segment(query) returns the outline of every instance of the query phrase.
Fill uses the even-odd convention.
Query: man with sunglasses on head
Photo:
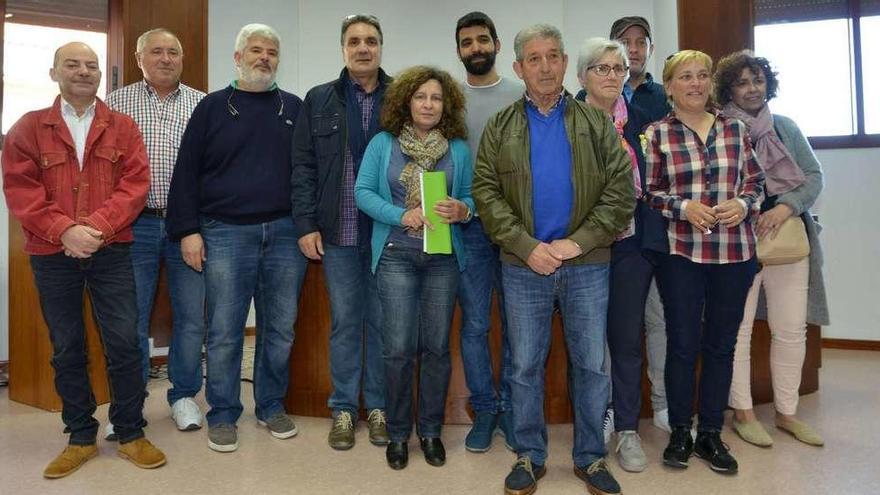
[[[292,207],[297,226],[303,234],[299,241],[301,252],[310,259],[322,261],[331,306],[330,369],[333,391],[327,402],[334,420],[327,441],[334,450],[346,450],[354,447],[361,393],[368,413],[369,441],[375,445],[388,445],[389,439],[386,427],[381,328],[382,317],[375,279],[371,270],[371,238],[372,220],[357,208],[354,197],[354,183],[368,142],[379,130],[379,118],[384,92],[392,80],[381,68],[383,37],[378,18],[367,14],[355,14],[343,18],[340,37],[344,67],[337,79],[314,87],[306,95],[295,131],[292,158]]]
[[[259,23],[243,26],[236,39],[234,58],[239,77],[226,88],[207,95],[195,109],[183,137],[170,188],[166,226],[170,238],[180,239],[183,259],[192,269],[204,273],[208,327],[206,343],[207,371],[206,398],[211,410],[207,413],[209,449],[227,453],[239,448],[236,424],[243,410],[240,398],[241,364],[245,326],[252,298],[256,309],[257,332],[253,382],[256,418],[277,439],[293,437],[298,431],[291,418],[285,414],[284,401],[288,387],[289,363],[300,291],[308,263],[297,247],[298,234],[290,209],[291,148],[294,126],[302,102],[297,96],[279,89],[275,81],[280,55],[280,37],[273,28]]]

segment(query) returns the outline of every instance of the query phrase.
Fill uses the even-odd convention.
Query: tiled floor
[[[438,493],[451,494],[499,494],[513,458],[498,437],[490,453],[470,454],[463,449],[466,426],[448,426],[442,435],[448,451],[448,464],[438,469],[423,462],[416,441],[411,441],[410,467],[397,473],[385,465],[383,449],[369,445],[363,423],[358,431],[358,444],[348,452],[336,452],[325,444],[330,421],[323,418],[297,418],[300,434],[289,440],[274,440],[254,421],[250,384],[243,384],[246,411],[239,423],[240,447],[236,453],[219,454],[207,449],[206,431],[178,432],[173,428],[164,399],[167,381],[154,381],[150,386],[151,395],[147,403],[148,437],[168,454],[169,464],[155,471],[142,470],[117,457],[114,444],[99,441],[100,456],[66,479],[47,481],[40,476],[45,464],[64,447],[60,416],[9,401],[6,388],[0,388],[0,494],[234,494],[378,494],[401,495]],[[765,404],[757,412],[777,443],[768,450],[747,445],[727,429],[724,436],[740,463],[740,474],[731,478],[715,474],[696,458],[686,472],[671,472],[660,465],[659,458],[668,436],[644,420],[640,429],[650,463],[645,473],[630,475],[611,463],[625,494],[880,494],[880,463],[876,446],[880,445],[880,384],[880,352],[825,350],[819,392],[802,398],[800,416],[824,434],[827,445],[822,449],[803,445],[771,426],[772,408]],[[571,426],[561,425],[550,428],[550,453],[548,474],[540,483],[537,494],[585,494],[585,487],[570,471]],[[97,419],[106,421],[108,406],[99,407]]]

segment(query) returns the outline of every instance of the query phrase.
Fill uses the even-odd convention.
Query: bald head
[[[57,69],[62,60],[71,55],[77,55],[89,57],[97,63],[98,58],[97,55],[91,47],[85,43],[81,42],[71,42],[61,46],[55,51],[53,63],[53,67]]]
[[[55,53],[53,66],[49,71],[51,79],[58,83],[62,98],[77,108],[89,106],[95,99],[101,78],[101,73],[96,53],[86,43],[72,42],[59,47]]]

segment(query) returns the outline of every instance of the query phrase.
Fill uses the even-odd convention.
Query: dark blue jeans
[[[428,438],[440,437],[445,415],[445,405],[451,369],[449,350],[449,335],[459,278],[458,266],[454,255],[429,255],[417,249],[398,247],[389,243],[383,250],[376,272],[379,296],[383,312],[383,358],[385,374],[387,427],[391,442],[406,442],[412,431],[413,378],[417,358],[419,362],[418,436]]]
[[[702,358],[699,395],[699,431],[720,431],[723,424],[723,412],[727,404],[732,375],[734,350],[747,296],[757,269],[755,257],[745,262],[722,264],[700,264],[678,255],[661,255],[657,273],[658,286],[663,300],[667,326],[667,355],[665,378],[671,427],[690,427],[694,401],[696,360],[698,356]]]
[[[510,410],[510,380],[512,371],[501,278],[501,264],[499,260],[499,248],[491,243],[484,231],[480,220],[477,216],[470,222],[461,226],[462,236],[467,253],[468,267],[462,272],[458,297],[461,313],[460,347],[467,386],[470,393],[469,401],[474,412],[496,412]],[[494,382],[492,364],[488,342],[491,318],[491,309],[493,288],[498,298],[501,315],[502,344],[501,369],[497,394]]]
[[[606,328],[609,276],[609,263],[574,265],[564,265],[550,276],[539,275],[528,268],[503,263],[503,281],[513,369],[511,392],[514,433],[517,455],[529,457],[534,464],[544,465],[547,457],[547,434],[544,416],[545,366],[551,343],[551,326],[554,303],[558,303],[562,315],[569,362],[569,383],[574,419],[574,444],[572,455],[576,466],[584,466],[606,456],[603,434],[603,421],[609,398],[610,379],[605,366]]]
[[[384,372],[382,360],[382,313],[376,286],[376,280],[371,270],[371,250],[369,245],[357,247],[343,247],[324,243],[323,268],[331,307],[330,369],[334,390],[328,400],[328,405],[335,415],[342,410],[350,411],[356,418],[359,405],[360,394],[363,390],[364,404],[367,409],[385,409],[384,384]]]
[[[645,304],[655,267],[653,260],[649,260],[641,249],[624,240],[616,243],[612,248],[611,270],[607,327],[608,344],[611,358],[612,397],[615,415],[615,427],[616,431],[637,430],[641,405],[642,381],[643,347]]]
[[[168,374],[172,387],[166,392],[169,405],[184,397],[193,397],[201,390],[203,373],[201,362],[202,350],[206,333],[204,280],[202,274],[187,266],[181,256],[180,243],[171,241],[165,231],[164,219],[144,213],[133,225],[134,241],[131,251],[138,305],[138,334],[144,362],[144,381],[148,380],[149,360],[149,326],[159,273],[160,261],[164,257],[173,319],[172,335],[168,359]]]
[[[241,366],[245,325],[252,298],[255,306],[257,327],[253,383],[257,419],[264,420],[284,410],[283,402],[288,388],[289,363],[300,291],[307,267],[307,261],[297,245],[298,237],[292,218],[286,217],[271,222],[248,225],[233,225],[204,217],[201,227],[207,258],[204,267],[208,315],[206,399],[211,408],[206,415],[209,425],[235,424],[243,410],[240,395]]]
[[[94,418],[96,403],[90,384],[87,368],[88,363],[83,315],[83,291],[87,289],[91,299],[93,313],[99,329],[104,350],[111,393],[110,420],[120,441],[124,443],[143,437],[142,427],[145,423],[142,412],[145,395],[141,355],[136,331],[137,311],[134,278],[132,271],[129,244],[112,244],[101,248],[88,259],[74,259],[61,253],[50,255],[32,255],[30,261],[40,299],[43,315],[53,347],[52,365],[55,371],[55,388],[62,401],[62,420],[70,431],[69,443],[73,445],[95,444],[99,424]]]

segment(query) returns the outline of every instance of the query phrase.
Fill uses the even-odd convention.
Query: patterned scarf
[[[751,115],[730,101],[723,109],[725,114],[743,121],[747,126],[759,162],[765,173],[766,189],[769,197],[786,193],[800,186],[805,180],[804,174],[776,133],[774,127],[773,117],[766,103],[755,117]]]
[[[621,145],[630,158],[634,184],[635,196],[637,200],[642,197],[641,179],[638,164],[637,155],[624,136],[624,128],[628,120],[628,115],[625,98],[621,95],[617,99],[612,110],[612,119],[616,131],[620,139]],[[622,240],[635,234],[635,227],[634,220],[631,220],[629,226],[622,232],[618,235],[617,240]]]
[[[411,124],[407,123],[403,127],[398,139],[402,152],[412,160],[406,163],[398,179],[406,191],[405,208],[409,210],[421,206],[421,195],[420,174],[425,171],[432,171],[441,158],[446,154],[449,147],[448,141],[439,130],[435,128],[430,131],[424,139],[420,139],[415,132]],[[422,238],[422,229],[415,231],[407,229],[407,234],[413,237]]]

